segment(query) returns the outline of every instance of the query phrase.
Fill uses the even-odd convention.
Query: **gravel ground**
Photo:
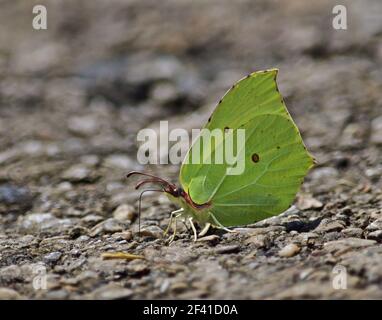
[[[48,7],[48,30],[36,31],[31,28],[32,1],[1,1],[0,17],[2,25],[0,32],[0,299],[28,298],[37,299],[197,298],[280,299],[311,298],[337,299],[382,298],[382,94],[382,3],[378,0],[344,2],[348,9],[348,30],[337,31],[331,28],[333,1],[217,1],[137,1],[68,1],[38,1]],[[149,171],[176,181],[179,167],[170,165],[153,165],[144,167],[136,162],[136,133],[141,128],[158,126],[160,119],[170,120],[170,127],[199,128],[208,117],[214,105],[232,83],[252,71],[278,66],[280,89],[308,147],[320,163],[308,175],[293,207],[281,215],[228,233],[214,230],[194,243],[191,233],[179,222],[177,239],[169,245],[162,232],[167,226],[172,205],[164,197],[154,193],[145,195],[142,210],[142,238],[137,236],[137,193],[124,177],[128,171],[136,169]],[[107,259],[106,252],[122,252],[138,255],[135,259]],[[337,271],[346,273],[347,290],[335,287]],[[38,289],[46,283],[46,289]]]

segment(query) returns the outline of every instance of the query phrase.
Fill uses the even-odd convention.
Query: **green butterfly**
[[[298,129],[291,117],[279,92],[276,81],[278,69],[253,72],[232,86],[219,102],[204,128],[210,130],[219,129],[226,133],[228,128],[231,136],[240,129],[245,129],[245,148],[239,149],[237,143],[233,143],[237,150],[237,158],[244,159],[244,172],[238,175],[229,174],[230,170],[228,163],[193,163],[192,159],[193,149],[202,144],[200,135],[188,152],[182,164],[179,177],[180,187],[152,175],[135,171],[129,173],[128,177],[137,174],[149,177],[137,184],[136,189],[147,183],[157,183],[173,203],[181,208],[171,213],[170,226],[174,216],[188,219],[193,230],[196,241],[197,235],[193,220],[203,227],[199,236],[206,234],[210,225],[230,231],[226,227],[245,225],[282,213],[291,205],[309,169],[313,167],[315,160],[306,149]],[[200,151],[200,159],[211,157],[222,150],[223,143],[215,143]]]

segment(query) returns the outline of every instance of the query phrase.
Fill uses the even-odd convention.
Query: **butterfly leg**
[[[174,223],[173,234],[169,237],[168,242],[169,245],[174,241],[177,233],[177,219],[183,215],[183,210],[175,216],[174,219]],[[177,211],[179,212],[179,210]]]
[[[171,212],[170,216],[170,220],[168,225],[163,235],[166,236],[172,224],[173,219],[175,214],[180,214],[185,210],[182,208],[178,210],[176,210]]]
[[[183,213],[184,212],[180,213],[174,217],[174,223],[175,221],[173,232],[173,234],[169,237],[168,242],[169,245],[174,241],[177,233],[177,219],[183,215]]]
[[[177,222],[175,217],[175,225],[173,230],[173,234],[169,237],[168,242],[169,240],[168,244],[170,245],[175,239],[176,234],[177,230]]]
[[[191,217],[188,219],[191,227],[193,231],[194,237],[194,241],[198,240],[197,239],[197,234],[195,226],[192,220],[194,219]]]
[[[210,214],[212,218],[219,228],[231,233],[235,233],[237,231],[231,230],[225,227],[217,220],[215,216],[212,213]]]
[[[210,223],[206,223],[205,226],[199,234],[199,235],[197,236],[202,237],[207,234],[208,231],[211,225]]]

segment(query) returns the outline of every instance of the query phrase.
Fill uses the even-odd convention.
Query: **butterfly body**
[[[195,221],[197,221],[200,225],[204,225],[208,223],[214,224],[210,214],[210,204],[196,205],[198,204],[193,203],[189,196],[185,193],[183,189],[179,188],[182,192],[177,196],[167,193],[169,200],[177,206],[183,209],[182,214],[183,218],[191,218]]]

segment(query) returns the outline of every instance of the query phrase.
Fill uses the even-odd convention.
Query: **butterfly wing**
[[[194,202],[200,204],[211,201],[211,211],[220,223],[226,226],[247,224],[282,212],[291,204],[301,184],[306,173],[313,164],[313,159],[307,151],[297,128],[287,110],[276,84],[277,69],[256,72],[241,80],[230,89],[219,103],[205,127],[210,130],[227,128],[232,129],[245,129],[245,148],[239,149],[237,145],[237,140],[233,139],[234,147],[237,151],[237,158],[243,156],[245,163],[244,172],[239,175],[229,175],[227,169],[231,170],[226,163],[220,164],[192,163],[192,151],[200,142],[201,137],[197,138],[186,157],[180,172],[180,181],[184,190],[189,193]],[[216,153],[223,151],[223,143],[212,143],[206,149],[200,148],[201,160],[210,155],[213,160]]]

